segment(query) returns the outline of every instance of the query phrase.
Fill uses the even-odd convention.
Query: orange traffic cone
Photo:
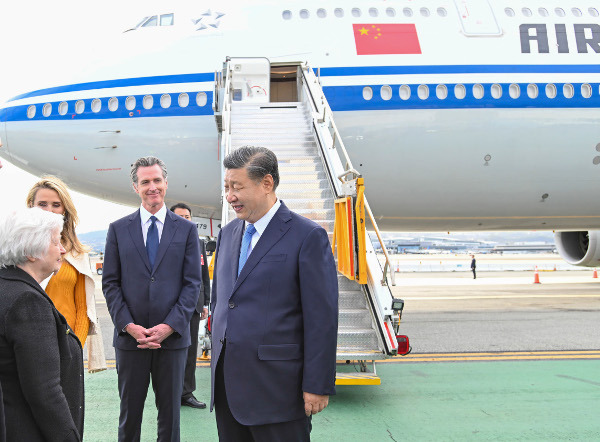
[[[593,277],[594,278],[598,278],[598,276],[597,269],[594,269],[593,274],[592,278]]]
[[[534,279],[534,284],[540,284],[540,280],[537,266],[535,266]]]

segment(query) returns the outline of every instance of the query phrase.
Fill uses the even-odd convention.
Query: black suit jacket
[[[205,242],[199,238],[201,261],[202,280],[201,291],[196,307],[196,313],[202,314],[204,306],[209,306],[210,302],[210,293],[211,289],[210,286],[209,263],[207,258]]]
[[[106,242],[102,284],[107,306],[115,326],[113,345],[121,350],[138,350],[136,340],[123,330],[128,324],[133,323],[148,328],[164,323],[172,327],[176,331],[161,343],[162,349],[176,349],[187,348],[191,344],[189,323],[198,300],[201,282],[199,243],[195,224],[176,215],[168,209],[153,269],[150,266],[142,234],[140,210],[110,224]]]
[[[83,434],[84,410],[83,358],[81,344],[65,320],[39,285],[28,273],[16,267],[0,268],[0,381],[5,403],[11,405],[5,407],[6,438],[10,441],[81,441]]]

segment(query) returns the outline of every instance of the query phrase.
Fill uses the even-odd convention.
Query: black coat
[[[202,275],[202,281],[201,290],[196,307],[196,313],[202,314],[204,306],[210,306],[210,292],[211,290],[208,259],[206,251],[205,242],[201,239],[199,239],[201,259]]]
[[[6,426],[6,438],[10,441],[80,441],[83,435],[84,409],[83,359],[81,344],[65,320],[39,285],[28,273],[16,267],[0,268],[0,383],[2,387]]]

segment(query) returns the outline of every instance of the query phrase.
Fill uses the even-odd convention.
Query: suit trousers
[[[181,396],[187,348],[169,350],[165,349],[147,350],[124,350],[115,348],[118,385],[120,400],[120,410],[118,440],[122,442],[140,442],[142,417],[149,384],[151,378],[158,412],[158,441],[165,442],[178,442],[180,438],[180,418]]]
[[[312,427],[312,417],[305,417],[294,421],[252,426],[247,426],[242,424],[237,421],[230,410],[225,389],[224,372],[224,363],[225,345],[221,352],[220,356],[215,372],[215,411],[218,433],[220,442],[310,442],[310,434]],[[250,402],[247,407],[253,407]]]
[[[197,359],[198,342],[198,338],[200,318],[200,315],[195,309],[190,322],[191,344],[187,351],[187,357],[184,377],[183,390],[181,398],[186,399],[193,397],[193,393],[196,388],[196,382],[195,375]]]

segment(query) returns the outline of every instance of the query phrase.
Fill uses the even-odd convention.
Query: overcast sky
[[[0,39],[1,44],[0,95],[1,103],[23,92],[59,84],[68,84],[93,62],[95,56],[116,40],[125,29],[134,25],[157,5],[166,3],[149,0],[107,0],[96,2],[67,0],[47,1],[10,1],[0,3]],[[73,198],[81,219],[78,229],[79,233],[106,229],[110,222],[133,211],[132,207],[115,204],[72,192]],[[0,171],[0,212],[23,206],[28,191],[38,178],[17,168],[0,157],[3,167]],[[62,76],[65,70],[73,72],[73,77],[67,78]]]

